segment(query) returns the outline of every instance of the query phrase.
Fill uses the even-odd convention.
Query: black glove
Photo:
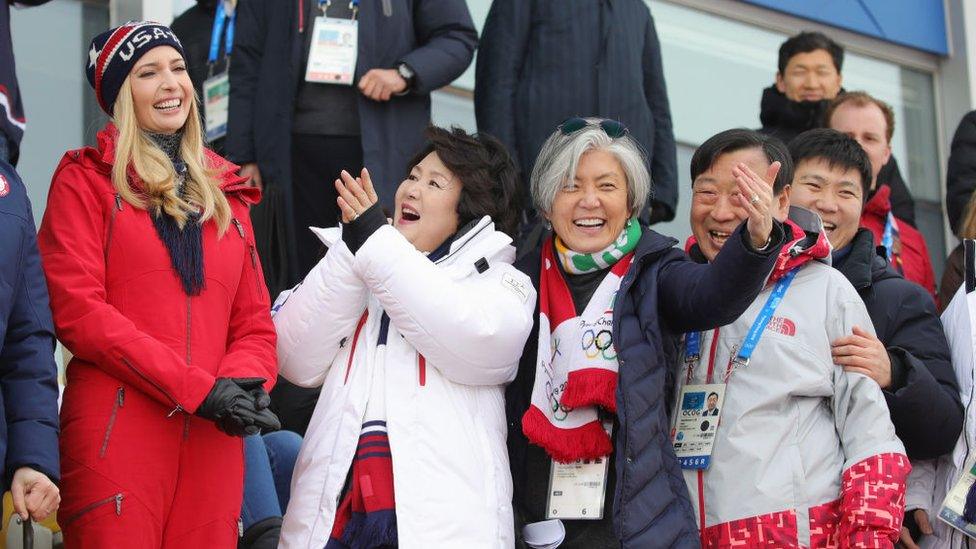
[[[249,391],[259,387],[265,380],[258,378],[218,378],[213,387],[197,410],[196,415],[214,421],[219,430],[231,436],[245,436],[257,434],[263,429],[272,430],[280,429],[278,418],[266,407],[259,409],[254,397]]]
[[[271,403],[271,398],[268,393],[264,390],[263,385],[266,380],[262,378],[229,378],[237,384],[242,389],[251,395],[254,400],[255,410],[260,411],[269,407]]]

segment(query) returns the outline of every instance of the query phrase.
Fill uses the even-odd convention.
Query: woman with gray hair
[[[734,231],[714,263],[698,266],[673,245],[678,242],[641,225],[636,216],[652,190],[642,151],[621,123],[608,119],[575,118],[565,121],[545,142],[531,175],[532,200],[552,230],[539,250],[522,259],[519,266],[539,288],[535,323],[520,362],[517,378],[507,389],[508,441],[515,491],[516,537],[521,548],[698,547],[699,540],[695,519],[669,435],[668,410],[677,348],[681,334],[728,324],[744,312],[763,287],[784,234],[772,217],[772,187],[746,167],[739,168],[737,205],[748,209],[749,219]]]

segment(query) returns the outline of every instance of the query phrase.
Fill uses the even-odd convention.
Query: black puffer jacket
[[[773,85],[763,91],[760,116],[762,126],[759,131],[778,138],[787,144],[800,133],[808,130],[825,126],[824,115],[831,100],[795,102],[789,99]],[[878,175],[878,184],[891,186],[891,203],[894,216],[916,227],[914,201],[900,172],[896,159],[892,156],[890,160],[881,170]]]
[[[872,232],[862,227],[855,236],[849,254],[835,265],[857,290],[867,308],[878,337],[886,347],[892,367],[892,386],[883,391],[897,435],[904,443],[908,456],[913,459],[931,459],[951,451],[962,429],[963,409],[946,339],[933,300],[921,287],[904,279],[889,266],[887,260],[876,254]]]
[[[958,233],[964,220],[967,205],[971,195],[976,188],[976,111],[971,111],[964,116],[958,126],[952,140],[947,172],[946,206],[949,222],[953,231]]]

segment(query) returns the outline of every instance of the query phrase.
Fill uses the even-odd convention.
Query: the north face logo
[[[788,336],[795,336],[796,330],[795,323],[788,318],[782,317],[777,317],[773,316],[770,320],[765,329]]]

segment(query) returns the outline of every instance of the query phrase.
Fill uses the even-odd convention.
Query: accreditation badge
[[[712,451],[724,404],[724,396],[727,386],[723,383],[712,384],[686,385],[679,395],[679,408],[675,416],[675,424],[672,430],[672,442],[675,453],[683,469],[703,470],[709,468]]]
[[[358,53],[358,21],[354,19],[343,19],[320,16],[315,19],[305,77],[306,81],[312,83],[323,83],[343,85],[353,85]]]
[[[202,87],[204,106],[206,140],[210,142],[225,136],[227,132],[227,126],[229,106],[229,92],[230,88],[228,72],[224,71],[205,80]]]
[[[598,520],[603,519],[609,460],[609,456],[605,456],[592,460],[580,460],[567,464],[552,461],[547,500],[546,519]],[[604,420],[603,426],[608,435],[612,437],[612,421]]]

